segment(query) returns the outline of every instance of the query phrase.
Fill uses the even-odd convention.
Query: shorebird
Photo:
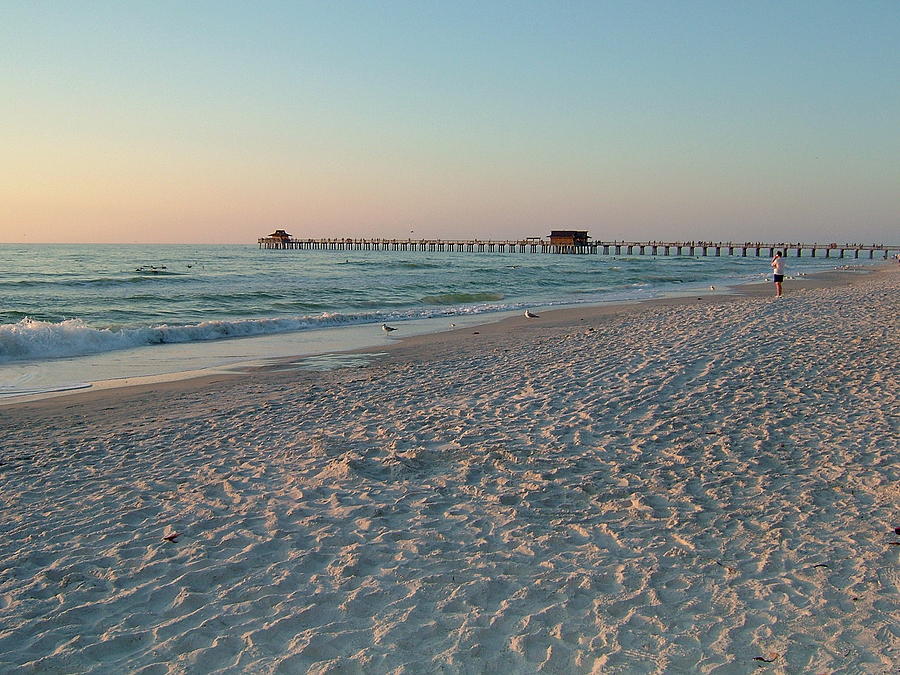
[[[714,285],[710,285],[709,288],[709,290],[714,291],[716,290],[716,287]]]
[[[539,315],[533,314],[530,310],[526,309],[524,313],[525,317],[530,319],[535,318],[539,318]]]
[[[382,329],[387,333],[397,330],[396,328],[389,326],[388,325],[383,323],[382,325]]]

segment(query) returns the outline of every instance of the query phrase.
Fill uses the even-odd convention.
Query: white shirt
[[[785,262],[783,257],[779,256],[773,259],[772,264],[773,269],[775,274],[784,275]]]

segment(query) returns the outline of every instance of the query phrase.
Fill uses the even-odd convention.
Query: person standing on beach
[[[784,276],[785,262],[781,251],[777,251],[771,263],[774,272],[773,277],[776,293],[776,297],[782,297],[783,293],[782,288],[782,284]]]

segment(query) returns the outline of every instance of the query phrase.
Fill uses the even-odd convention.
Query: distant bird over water
[[[710,285],[709,288],[710,291],[715,291],[716,289],[717,288],[713,285]]]
[[[396,328],[389,326],[388,325],[383,323],[382,325],[382,329],[387,333],[397,330]]]
[[[539,318],[539,315],[537,315],[526,309],[524,313],[524,317],[531,319],[535,318]]]

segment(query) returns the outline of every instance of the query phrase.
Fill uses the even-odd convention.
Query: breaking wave
[[[487,313],[519,308],[519,304],[483,304],[469,307],[450,307],[416,311],[412,310],[350,314],[328,313],[312,316],[234,320],[216,320],[184,325],[163,325],[118,329],[93,327],[77,318],[53,323],[25,317],[16,323],[0,324],[0,363],[27,360],[72,357],[153,345],[209,341],[232,338],[251,337],[312,329],[458,315]]]
[[[452,305],[476,302],[495,302],[503,299],[505,295],[498,293],[484,292],[478,293],[450,293],[426,296],[421,299],[423,303],[441,305]]]
[[[0,325],[0,362],[77,356],[158,344],[195,342],[240,337],[248,337],[320,327],[341,325],[355,322],[352,317],[325,314],[319,317],[302,317],[240,320],[234,321],[207,321],[195,324],[174,326],[162,325],[147,327],[112,329],[91,327],[80,319],[70,319],[55,323],[25,318],[16,323]]]

